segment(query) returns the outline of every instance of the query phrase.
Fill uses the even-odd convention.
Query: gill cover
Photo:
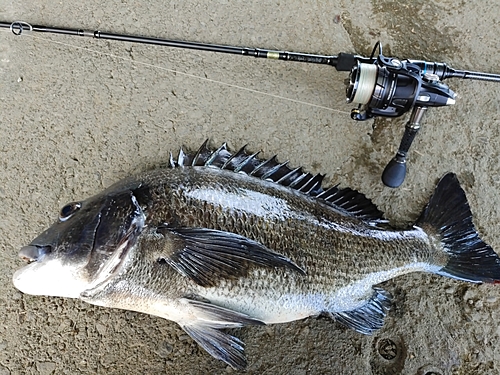
[[[113,194],[100,194],[82,202],[72,203],[64,207],[59,220],[20,251],[19,256],[30,263],[13,274],[13,281],[16,288],[28,294],[78,298],[82,292],[112,273],[127,250],[134,242],[144,225],[144,214],[132,191],[126,190]],[[68,215],[70,205],[78,208]],[[111,267],[108,263],[111,258],[116,264]],[[118,249],[121,256],[112,257]]]

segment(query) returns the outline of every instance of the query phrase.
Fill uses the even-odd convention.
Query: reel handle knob
[[[406,174],[406,156],[398,152],[394,158],[389,161],[382,174],[382,182],[387,186],[392,188],[396,188],[400,186],[403,182],[405,178]]]
[[[393,188],[399,187],[404,181],[406,174],[406,157],[413,141],[420,128],[420,122],[424,113],[427,109],[427,107],[419,106],[415,106],[412,112],[409,120],[405,127],[405,132],[401,141],[398,151],[393,159],[388,163],[383,172],[382,177],[382,182],[387,186]]]

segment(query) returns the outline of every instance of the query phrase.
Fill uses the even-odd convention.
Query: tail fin
[[[449,254],[449,262],[437,273],[439,274],[466,281],[478,283],[484,282],[489,283],[500,283],[500,258],[491,247],[481,240],[472,222],[472,214],[464,192],[455,174],[449,172],[439,182],[433,195],[416,224],[425,228],[430,226],[440,239],[445,251]]]

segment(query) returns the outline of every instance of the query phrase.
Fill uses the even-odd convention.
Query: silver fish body
[[[480,239],[472,224],[471,215],[465,196],[454,175],[448,174],[440,182],[433,197],[414,227],[407,230],[395,230],[385,222],[380,211],[364,196],[350,189],[321,189],[321,175],[314,176],[278,163],[274,158],[261,161],[241,150],[233,155],[224,146],[212,152],[204,144],[196,154],[186,155],[182,152],[171,164],[173,168],[151,171],[119,182],[97,196],[65,206],[61,211],[60,220],[21,251],[20,256],[31,262],[14,275],[14,285],[24,293],[52,295],[78,298],[96,305],[132,310],[159,316],[176,322],[209,353],[236,368],[246,366],[242,342],[220,330],[225,328],[286,322],[325,313],[357,331],[368,334],[381,327],[390,305],[390,295],[375,285],[400,275],[418,271],[432,272],[474,282],[498,282],[500,278],[500,260],[494,251]]]

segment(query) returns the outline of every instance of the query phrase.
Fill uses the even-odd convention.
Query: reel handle
[[[395,188],[399,187],[404,181],[406,174],[406,157],[413,141],[420,128],[420,122],[427,108],[423,106],[415,106],[412,111],[410,118],[405,127],[405,132],[401,141],[398,151],[393,159],[388,163],[383,172],[382,177],[382,181],[387,187]]]

